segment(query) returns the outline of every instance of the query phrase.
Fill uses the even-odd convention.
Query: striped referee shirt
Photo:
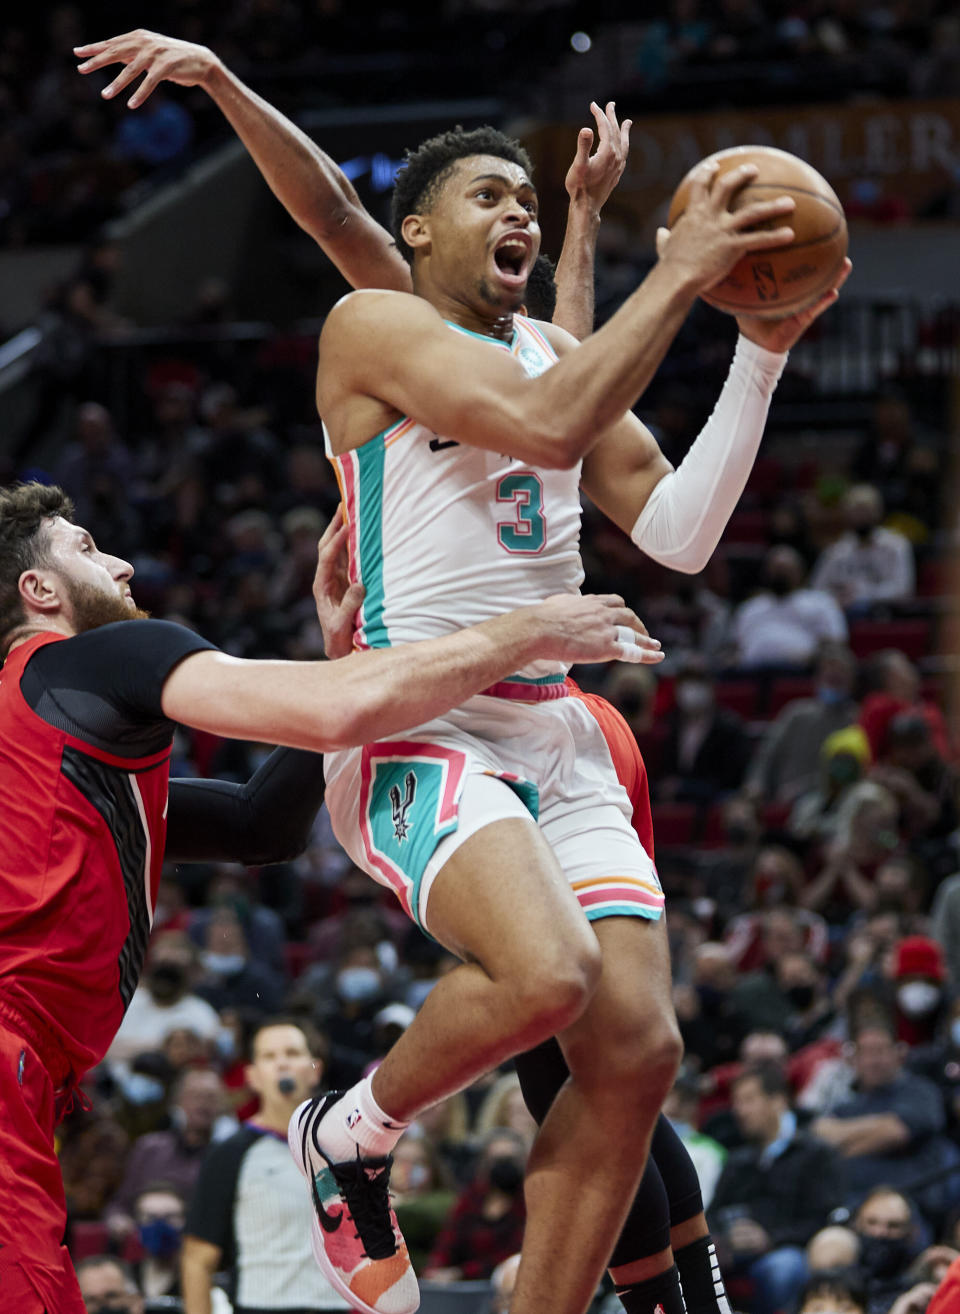
[[[313,1211],[306,1185],[291,1157],[284,1135],[247,1123],[233,1136],[211,1147],[206,1155],[188,1213],[185,1232],[222,1249],[222,1267],[232,1273],[234,1314],[326,1314],[351,1308],[327,1283],[313,1258],[310,1239]]]

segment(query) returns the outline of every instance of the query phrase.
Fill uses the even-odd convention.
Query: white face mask
[[[683,711],[689,713],[699,713],[707,710],[713,705],[713,692],[710,684],[702,681],[682,681],[676,686],[675,695],[678,707]]]
[[[940,1001],[941,993],[940,988],[931,983],[921,981],[909,982],[898,988],[896,996],[897,1002],[903,1013],[910,1017],[922,1017],[934,1011]]]

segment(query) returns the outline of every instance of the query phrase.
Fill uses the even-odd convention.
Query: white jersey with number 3
[[[584,577],[579,550],[580,523],[579,466],[568,470],[536,470],[514,458],[458,443],[455,436],[436,433],[406,416],[355,450],[333,456],[327,435],[327,453],[337,470],[349,532],[351,580],[359,580],[367,590],[354,637],[358,648],[386,647],[440,636],[558,593],[577,592]],[[532,321],[516,316],[512,343],[483,337],[451,324],[450,329],[479,339],[488,349],[513,353],[530,378],[543,373],[558,357]],[[540,661],[517,673],[527,680],[552,681],[564,672],[561,663]]]

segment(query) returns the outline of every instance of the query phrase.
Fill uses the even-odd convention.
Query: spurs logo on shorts
[[[417,782],[415,773],[411,770],[407,772],[404,780],[405,792],[402,802],[399,787],[396,783],[390,788],[389,795],[391,805],[395,839],[400,843],[408,838],[411,823],[407,821],[407,814],[415,799]]]

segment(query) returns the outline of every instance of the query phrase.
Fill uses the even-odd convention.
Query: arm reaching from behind
[[[566,176],[565,185],[569,196],[568,217],[563,247],[556,271],[557,299],[553,322],[581,340],[594,330],[594,278],[595,256],[601,209],[621,177],[626,164],[631,120],[618,123],[614,102],[609,102],[604,111],[593,101],[590,108],[597,125],[597,146],[591,155],[593,132],[589,127],[580,130],[576,154]]]
[[[211,50],[202,46],[141,29],[76,48],[73,53],[83,60],[78,70],[85,75],[118,63],[124,66],[102,93],[109,100],[141,78],[127,103],[132,110],[142,105],[160,82],[202,87],[218,106],[244,144],[267,183],[290,215],[323,249],[352,286],[411,290],[410,272],[387,231],[367,212],[345,174],[305,133],[236,77]]]
[[[566,663],[617,660],[654,663],[662,658],[658,644],[620,597],[609,595],[595,597],[563,594],[444,637],[393,648],[357,653],[338,662],[252,661],[208,650],[189,655],[172,670],[163,687],[162,706],[167,718],[220,735],[322,751],[358,745],[408,729],[453,708],[535,659],[550,658]]]

